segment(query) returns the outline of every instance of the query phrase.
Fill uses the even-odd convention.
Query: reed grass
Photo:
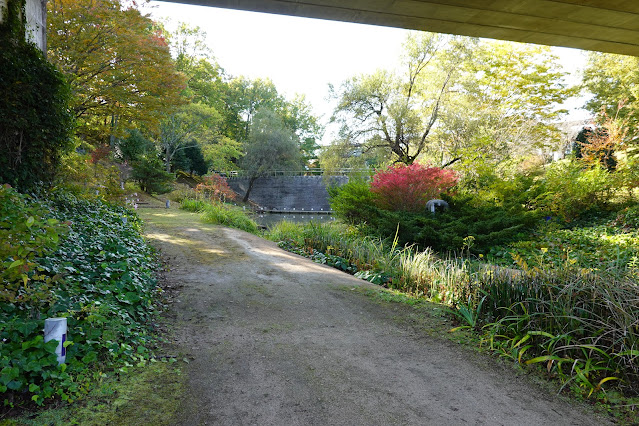
[[[635,278],[630,272],[585,270],[567,262],[559,267],[528,267],[521,259],[518,269],[499,268],[462,257],[442,259],[430,250],[418,251],[411,246],[397,247],[396,241],[386,241],[361,235],[355,228],[340,224],[311,224],[304,226],[283,223],[271,229],[270,238],[279,241],[287,239],[305,251],[315,250],[342,257],[362,271],[375,271],[390,277],[383,282],[385,286],[449,305],[468,326],[482,333],[484,341],[493,349],[522,363],[546,363],[548,372],[561,378],[565,384],[575,384],[591,392],[601,390],[604,383],[613,384],[631,393],[639,394],[639,287]],[[365,277],[378,275],[366,273]]]

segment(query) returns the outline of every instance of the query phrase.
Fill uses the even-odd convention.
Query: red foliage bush
[[[437,198],[443,193],[448,191],[457,184],[458,177],[456,173],[451,170],[425,166],[413,162],[413,165],[396,164],[376,173],[371,183],[371,191],[377,195],[377,202],[379,207],[387,210],[422,211],[428,200]]]
[[[236,193],[229,187],[225,178],[217,174],[213,174],[203,178],[204,182],[197,185],[195,189],[196,192],[207,199],[220,201],[229,200],[234,200],[236,197]]]

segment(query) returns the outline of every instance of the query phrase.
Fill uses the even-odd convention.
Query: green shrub
[[[140,187],[144,192],[161,194],[169,192],[173,189],[172,184],[176,178],[172,173],[164,171],[164,166],[162,160],[151,154],[142,156],[136,161],[132,163],[133,168],[132,175],[132,179],[138,183]]]
[[[202,200],[190,200],[186,199],[181,204],[181,208],[188,211],[201,213],[201,217],[204,222],[236,228],[252,233],[257,233],[259,228],[256,222],[250,218],[246,212],[241,208],[222,203],[214,202],[213,203]]]
[[[598,166],[586,168],[579,162],[575,160],[564,160],[564,161],[552,163],[546,171],[545,175],[538,183],[541,193],[531,202],[534,208],[546,211],[550,214],[556,215],[567,221],[572,221],[589,212],[598,210],[607,209],[614,194],[615,185],[614,176],[603,168]]]
[[[14,37],[5,26],[15,25],[16,21],[10,17],[0,24],[0,88],[3,97],[0,106],[0,183],[8,183],[23,192],[31,190],[42,182],[47,186],[51,183],[58,169],[61,154],[71,149],[70,134],[72,127],[72,115],[68,108],[69,90],[64,78],[47,60],[35,45],[24,41],[24,29],[17,31],[18,37]],[[19,14],[15,9],[8,14]]]
[[[330,198],[330,205],[336,216],[349,223],[356,224],[365,223],[368,219],[376,214],[379,210],[375,205],[376,196],[370,190],[370,185],[368,181],[364,180],[351,180],[343,186],[337,186],[329,187],[328,191]]]
[[[494,246],[508,243],[525,237],[538,221],[539,214],[525,209],[522,205],[515,202],[503,203],[495,202],[494,198],[460,195],[452,197],[443,196],[449,202],[450,208],[443,212],[438,212],[434,215],[429,212],[412,212],[384,210],[376,207],[375,197],[369,189],[368,183],[364,181],[356,181],[330,190],[331,206],[336,216],[349,223],[363,226],[366,232],[381,238],[392,238],[397,234],[399,245],[416,244],[423,248],[429,247],[441,252],[460,250],[466,237],[473,236],[475,241],[472,251],[476,253],[486,253]]]
[[[617,217],[614,224],[621,227],[628,228],[633,228],[639,230],[639,205],[633,205],[635,206],[628,207],[618,213]]]
[[[243,230],[252,233],[256,233],[258,229],[258,224],[248,216],[245,211],[237,207],[233,207],[220,203],[215,203],[211,204],[208,204],[202,213],[202,221],[209,223],[218,224]]]
[[[199,199],[190,199],[186,198],[181,200],[180,204],[180,208],[187,211],[196,213],[204,211],[209,203],[203,200]]]
[[[53,298],[51,291],[59,278],[50,275],[42,274],[38,259],[51,253],[58,247],[60,236],[65,234],[69,228],[50,216],[51,212],[43,205],[37,203],[30,197],[19,194],[7,185],[0,187],[0,283],[0,304],[10,304],[27,316],[38,316],[41,310],[46,308]]]

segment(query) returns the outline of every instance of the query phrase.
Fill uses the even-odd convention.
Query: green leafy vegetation
[[[188,211],[200,213],[203,222],[208,223],[217,224],[240,229],[252,233],[257,233],[258,229],[257,223],[249,217],[246,211],[240,207],[228,205],[228,204],[216,202],[209,202],[202,200],[185,199],[181,203],[181,208]]]
[[[140,235],[140,221],[132,211],[96,200],[81,199],[64,192],[51,193],[46,201],[23,196],[6,186],[0,189],[0,229],[3,243],[1,249],[3,267],[0,300],[0,391],[5,409],[31,401],[41,404],[57,399],[72,401],[85,395],[92,383],[109,370],[146,364],[156,340],[149,331],[151,321],[157,310],[158,289],[153,271],[156,266],[155,257]],[[67,317],[68,325],[67,356],[65,364],[58,365],[55,353],[57,341],[43,342],[44,318]]]
[[[7,183],[24,191],[34,190],[38,185],[49,185],[57,173],[62,155],[71,148],[69,136],[71,131],[72,117],[66,106],[70,95],[69,88],[62,75],[48,62],[37,46],[24,40],[25,28],[23,8],[24,2],[16,0],[11,0],[6,8],[0,9],[0,14],[8,14],[0,22],[0,63],[0,91],[3,95],[3,100],[0,104],[0,152],[0,183]]]

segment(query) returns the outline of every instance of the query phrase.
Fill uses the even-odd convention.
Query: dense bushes
[[[391,238],[397,233],[401,245],[414,243],[424,248],[430,247],[438,251],[460,250],[464,244],[464,239],[470,235],[475,239],[471,250],[477,253],[486,253],[494,246],[508,243],[524,236],[535,224],[538,215],[520,208],[506,208],[498,204],[466,195],[459,195],[452,197],[444,197],[450,204],[449,210],[433,214],[425,211],[419,212],[392,211],[379,208],[375,205],[376,195],[371,192],[367,182],[355,181],[338,188],[331,188],[331,206],[337,216],[352,224],[364,226],[368,233],[384,238]]]
[[[565,160],[550,165],[543,176],[534,185],[540,186],[537,190],[540,194],[530,202],[534,208],[546,211],[550,214],[558,216],[564,220],[570,221],[578,218],[586,213],[607,208],[613,197],[616,186],[615,176],[601,166],[585,167],[581,162],[574,160]]]
[[[105,369],[145,362],[151,338],[147,332],[149,321],[155,311],[153,300],[157,293],[153,269],[156,265],[153,254],[140,235],[140,222],[135,214],[123,208],[108,205],[96,200],[87,201],[62,193],[52,195],[50,201],[38,201],[19,194],[4,186],[0,191],[0,229],[2,233],[2,286],[5,290],[0,297],[0,394],[8,406],[30,399],[40,404],[53,397],[71,401],[85,393],[90,383],[98,378]],[[58,342],[44,343],[42,333],[45,317],[67,316],[69,330],[66,364],[58,366],[54,352]]]
[[[41,182],[50,183],[57,171],[61,154],[70,148],[70,136],[72,116],[68,108],[69,89],[63,77],[44,57],[41,51],[33,44],[24,41],[24,22],[21,26],[16,16],[25,15],[14,9],[17,2],[9,2],[9,17],[0,23],[0,88],[3,97],[0,108],[0,183],[8,183],[24,191],[31,190]],[[16,25],[21,28],[6,28],[11,25]]]

